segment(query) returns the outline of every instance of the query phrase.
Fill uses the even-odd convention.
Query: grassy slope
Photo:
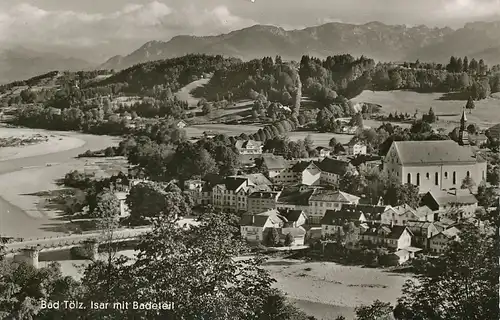
[[[355,103],[362,102],[367,102],[377,104],[382,106],[381,112],[385,114],[398,112],[414,114],[417,109],[420,115],[427,112],[431,106],[440,120],[438,126],[449,128],[455,127],[459,122],[463,106],[465,106],[466,101],[456,100],[441,100],[444,94],[438,93],[418,93],[410,91],[398,91],[374,92],[366,90],[361,95],[351,100]],[[500,99],[494,96],[487,99],[475,102],[476,108],[471,114],[467,114],[468,122],[475,123],[483,128],[487,128],[495,124],[500,122]]]

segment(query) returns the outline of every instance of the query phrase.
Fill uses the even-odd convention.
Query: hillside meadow
[[[354,103],[372,103],[382,106],[381,112],[386,115],[397,112],[400,113],[408,113],[412,116],[417,110],[420,115],[428,112],[431,106],[440,120],[438,124],[439,127],[451,128],[455,126],[459,123],[461,112],[467,101],[459,100],[449,100],[445,93],[419,93],[411,91],[374,91],[365,90],[358,96],[350,100]],[[467,114],[468,123],[474,123],[484,129],[488,128],[495,124],[500,123],[500,95],[494,95],[486,100],[475,101],[476,108]]]

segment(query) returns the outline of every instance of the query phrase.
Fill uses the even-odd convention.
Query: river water
[[[2,185],[11,183],[17,189],[13,190],[8,190],[10,193],[15,192],[22,195],[24,191],[34,192],[38,184],[43,185],[36,177],[45,176],[43,170],[56,171],[55,167],[61,167],[60,172],[56,172],[57,177],[51,180],[63,177],[68,167],[82,170],[85,164],[85,159],[75,159],[77,155],[89,149],[92,150],[102,149],[112,145],[116,145],[118,141],[117,137],[101,136],[96,136],[71,132],[64,132],[41,130],[37,130],[40,134],[47,135],[63,136],[78,139],[84,141],[84,145],[68,150],[16,159],[0,161],[0,181]],[[48,217],[43,217],[37,218],[22,209],[24,203],[10,203],[4,199],[4,195],[5,189],[0,189],[0,235],[12,237],[35,238],[57,235],[59,233],[51,230],[49,226],[60,222]],[[10,128],[6,129],[0,128],[0,130],[8,130],[10,134],[15,135],[17,129]],[[33,167],[38,167],[35,174]],[[19,129],[19,131],[24,133],[25,129]],[[51,168],[45,165],[51,163]],[[42,189],[36,191],[47,191]],[[37,201],[35,197],[32,201]]]

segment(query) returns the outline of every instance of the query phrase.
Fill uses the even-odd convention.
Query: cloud
[[[176,8],[169,7],[164,3],[156,1],[145,4],[129,4],[114,12],[108,13],[94,13],[66,10],[46,10],[30,4],[25,3],[16,5],[0,13],[0,43],[28,44],[33,43],[56,44],[65,44],[75,46],[90,46],[115,40],[160,40],[167,39],[177,34],[190,34],[205,35],[228,31],[256,24],[253,20],[241,18],[231,13],[227,7],[220,5],[210,9],[202,8],[192,5]]]
[[[458,18],[480,18],[492,16],[500,14],[500,0],[450,0],[445,2],[444,6],[436,12],[436,16],[442,15],[444,19],[445,18],[449,18],[453,19]]]

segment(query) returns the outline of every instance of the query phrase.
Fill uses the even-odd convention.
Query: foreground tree
[[[473,320],[478,319],[491,320],[499,318],[498,310],[499,270],[498,260],[499,244],[494,231],[490,230],[486,233],[473,226],[467,225],[460,234],[460,240],[452,243],[444,254],[435,259],[429,260],[418,268],[417,282],[409,281],[403,289],[403,294],[399,301],[398,311],[400,319],[456,319]]]

